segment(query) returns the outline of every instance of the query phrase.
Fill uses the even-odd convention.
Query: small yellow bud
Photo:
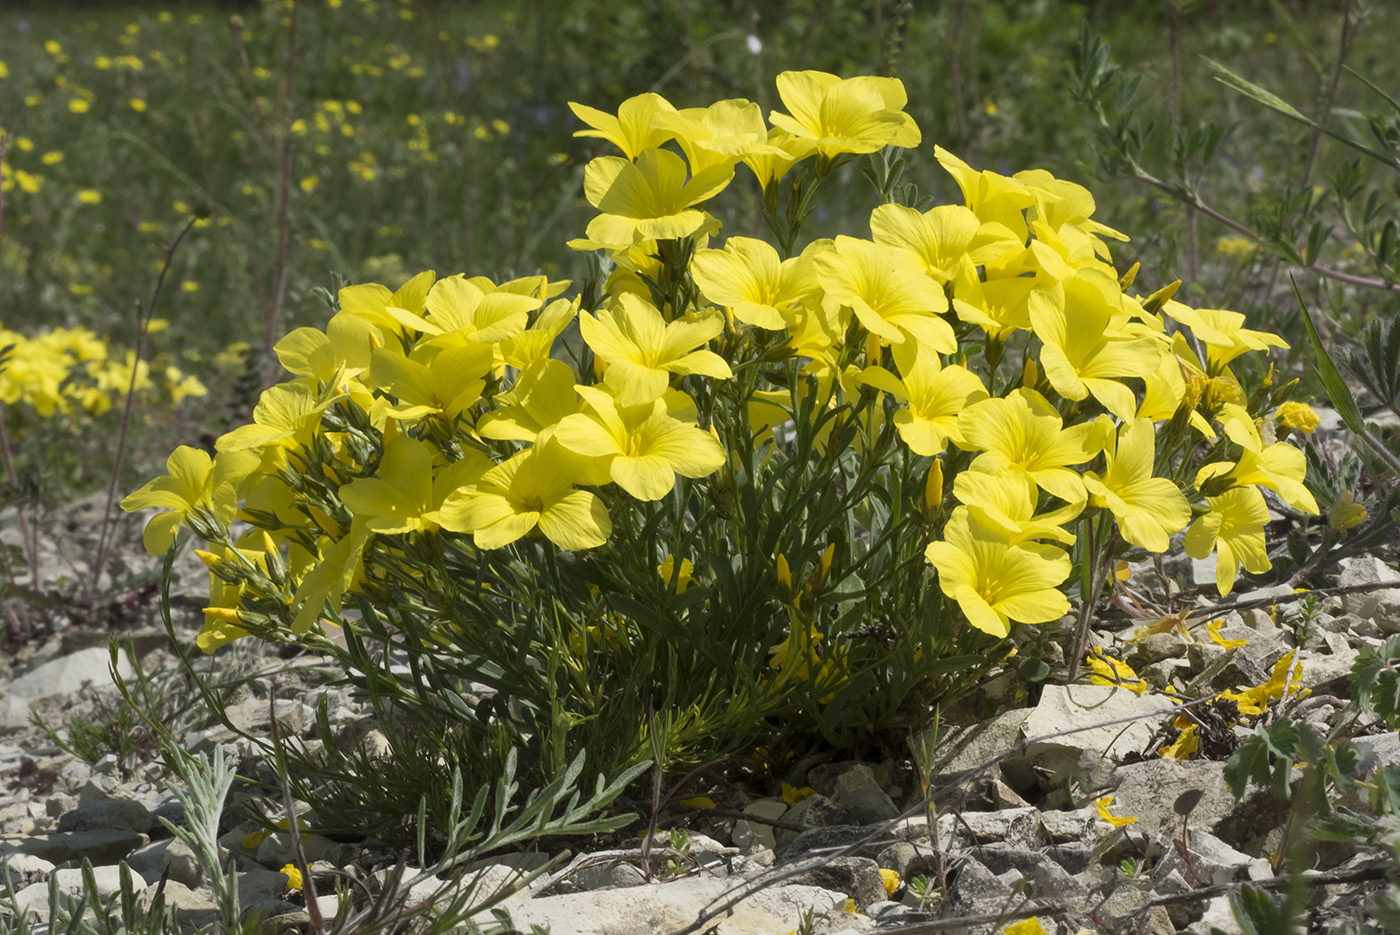
[[[1033,389],[1039,381],[1039,375],[1038,368],[1034,359],[1027,356],[1023,369],[1022,382],[1022,387],[1029,389]]]
[[[1133,283],[1141,265],[1140,262],[1135,262],[1123,275],[1119,281],[1120,289],[1127,290]]]
[[[209,570],[214,571],[219,564],[224,560],[220,555],[205,550],[195,549],[194,553],[206,566]]]
[[[777,558],[776,576],[778,581],[780,594],[785,601],[793,599],[794,592],[789,564],[784,554],[779,554]]]
[[[865,353],[867,366],[878,366],[881,361],[881,340],[879,336],[873,333],[867,334],[865,345]]]
[[[371,330],[368,335],[368,340],[370,345],[371,351],[380,349],[384,346],[381,338],[376,331]]]
[[[276,554],[279,552],[279,548],[268,531],[263,529],[262,535],[264,550],[269,553]]]
[[[934,509],[942,504],[944,487],[944,477],[941,459],[934,459],[928,471],[924,492],[924,504],[926,509]]]
[[[834,556],[835,543],[830,543],[824,551],[820,561],[818,577],[818,585],[824,585],[828,577]]]
[[[218,621],[237,625],[243,623],[239,610],[235,608],[215,607],[204,607],[203,612],[206,616]]]

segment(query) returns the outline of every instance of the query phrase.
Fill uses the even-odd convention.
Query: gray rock
[[[55,869],[55,864],[40,857],[23,853],[11,853],[7,855],[0,854],[0,860],[5,860],[9,870],[10,885],[18,889],[32,884],[45,882]],[[4,880],[0,878],[0,890],[4,885]]]
[[[1236,919],[1231,901],[1228,896],[1219,896],[1211,899],[1206,903],[1201,917],[1185,930],[1192,935],[1213,935],[1218,932],[1224,935],[1242,935],[1242,930]]]
[[[1138,695],[1115,685],[1045,685],[1040,701],[1021,727],[1026,738],[1036,738],[1029,744],[1023,757],[1002,764],[1010,785],[1019,790],[1037,782],[1035,772],[1064,773],[1072,769],[1086,748],[1108,757],[1116,757],[1148,747],[1157,726],[1156,715],[1173,704],[1169,698],[1150,694]]]
[[[1047,860],[1043,853],[1036,855],[1040,858],[1027,870],[1023,871],[1028,882],[1028,892],[1032,898],[1059,901],[1072,906],[1081,905],[1088,899],[1089,891],[1085,883],[1070,873],[1060,864],[1052,860]]]
[[[855,764],[852,768],[842,773],[837,779],[835,791],[835,802],[847,812],[853,822],[868,825],[884,823],[896,818],[902,812],[880,786],[871,768],[863,764]]]
[[[163,902],[166,907],[174,910],[178,919],[186,924],[197,927],[210,925],[218,920],[219,912],[215,903],[202,893],[194,891],[182,883],[172,879],[165,882],[163,890]],[[153,908],[157,892],[161,890],[160,884],[154,884],[137,893],[137,910],[144,915],[149,914]]]
[[[1114,772],[1119,784],[1113,793],[1112,813],[1118,816],[1133,816],[1138,819],[1131,827],[1135,833],[1149,835],[1162,834],[1169,838],[1175,837],[1181,829],[1182,818],[1173,810],[1178,798],[1189,791],[1197,790],[1202,794],[1189,816],[1190,827],[1213,832],[1216,824],[1230,815],[1237,803],[1223,780],[1223,764],[1209,761],[1182,761],[1171,759],[1155,759],[1120,767]]]
[[[1029,807],[995,812],[971,812],[960,815],[945,814],[938,817],[939,846],[946,850],[973,845],[997,844],[1007,848],[1033,850],[1040,846],[1040,815],[1037,809]]]
[[[847,856],[832,859],[795,875],[788,882],[793,884],[811,886],[842,893],[854,901],[861,910],[870,905],[888,899],[880,869],[875,861],[868,858]]]
[[[1014,897],[1013,890],[1000,878],[975,860],[967,860],[960,865],[949,887],[949,893],[944,914],[948,917],[961,917],[997,913],[1008,907]],[[972,933],[988,933],[997,931],[998,927],[988,924],[969,928],[965,931]]]
[[[110,658],[106,648],[91,648],[51,660],[14,679],[7,684],[5,696],[0,698],[0,727],[19,727],[28,723],[32,702],[59,695],[75,696],[86,682],[91,682],[100,687],[112,686],[109,670]],[[119,659],[119,672],[126,679],[132,674],[129,662],[123,654]]]
[[[1263,636],[1252,636],[1244,645],[1232,650],[1225,656],[1208,667],[1189,683],[1186,693],[1191,697],[1226,690],[1258,685],[1267,681],[1272,672],[1273,665],[1290,650],[1278,642]],[[1222,630],[1221,638],[1234,638]]]
[[[254,866],[239,874],[239,890],[238,894],[241,910],[246,913],[250,909],[257,909],[268,915],[281,911],[278,907],[285,904],[283,897],[287,892],[288,877],[282,872]]]
[[[60,816],[56,829],[61,832],[79,832],[97,830],[118,830],[145,833],[150,830],[152,820],[149,808],[142,802],[127,798],[109,798],[89,802]]]
[[[1167,659],[1182,658],[1186,656],[1188,645],[1178,634],[1168,632],[1151,634],[1133,643],[1124,656],[1124,660],[1136,670]]]
[[[582,867],[571,878],[580,890],[589,891],[640,886],[646,884],[646,878],[637,867],[624,863],[598,864]]]
[[[1383,632],[1395,632],[1400,626],[1400,588],[1393,588],[1347,594],[1342,595],[1343,606],[1347,613],[1363,618],[1374,618]],[[1344,568],[1337,584],[1341,587],[1395,582],[1400,586],[1400,574],[1373,555],[1353,556],[1343,562]]]
[[[759,799],[748,804],[743,810],[744,814],[768,820],[764,821],[741,819],[736,822],[730,839],[734,846],[747,850],[764,847],[775,850],[777,845],[773,827],[769,822],[781,819],[788,810],[788,806],[780,799]]]
[[[989,720],[970,727],[949,727],[939,739],[931,769],[933,786],[942,786],[970,770],[974,770],[1011,750],[1023,738],[1022,727],[1031,714],[1030,709],[1020,708],[1007,711]],[[999,768],[994,764],[991,768],[995,772]]]
[[[1240,852],[1207,831],[1191,830],[1188,837],[1189,866],[1176,846],[1163,848],[1163,856],[1154,869],[1154,875],[1178,872],[1187,880],[1199,877],[1208,883],[1219,884],[1235,882],[1247,879],[1252,857]]]
[[[1218,644],[1202,640],[1188,645],[1187,652],[1187,659],[1193,672],[1201,673],[1226,655],[1227,650]]]
[[[842,825],[856,824],[855,820],[843,806],[818,793],[807,797],[789,810],[784,816],[785,823],[796,825],[804,831]],[[774,831],[779,851],[785,849],[800,833],[778,826]]]
[[[1098,837],[1095,827],[1097,813],[1095,807],[1088,806],[1074,810],[1048,810],[1039,814],[1046,839],[1053,844],[1076,843],[1095,843]]]
[[[147,835],[129,831],[102,830],[83,832],[56,832],[0,839],[0,856],[17,851],[34,855],[58,864],[73,860],[89,859],[94,865],[114,864],[148,841]]]
[[[694,922],[702,910],[745,884],[735,878],[689,877],[665,883],[625,889],[572,894],[531,900],[511,898],[500,906],[509,913],[512,927],[525,932],[537,925],[556,933],[576,935],[635,935],[676,930]],[[808,886],[779,886],[761,890],[738,903],[712,931],[720,935],[751,935],[755,932],[788,931],[798,926],[803,912],[813,912],[818,919],[844,904],[844,894]],[[494,921],[488,911],[472,920],[482,924]]]
[[[1071,876],[1078,876],[1086,872],[1092,864],[1094,859],[1094,851],[1089,847],[1082,844],[1054,844],[1041,849],[1041,853],[1045,856],[1046,860],[1056,864]]]
[[[789,863],[813,852],[829,852],[835,849],[841,849],[866,839],[871,833],[869,829],[859,825],[835,825],[824,827],[817,827],[801,833],[778,852],[777,864]]]
[[[168,874],[168,880],[180,883],[191,889],[197,889],[204,881],[204,869],[188,845],[177,838],[168,838],[137,849],[127,859],[129,866],[147,879],[154,880]]]
[[[98,894],[104,897],[120,892],[120,867],[115,865],[93,867],[93,876]],[[59,869],[52,875],[58,882],[60,888],[66,892],[81,893],[84,886],[82,869]],[[133,891],[144,889],[148,883],[141,875],[131,871]]]

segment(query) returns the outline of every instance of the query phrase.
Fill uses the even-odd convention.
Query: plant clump
[[[264,391],[250,422],[218,438],[215,455],[180,447],[162,475],[126,498],[125,509],[159,508],[145,540],[159,554],[186,528],[202,541],[211,595],[198,645],[207,652],[243,637],[300,643],[343,662],[350,678],[399,719],[434,726],[412,742],[486,770],[504,748],[525,745],[542,775],[558,774],[584,748],[611,770],[650,756],[668,768],[784,740],[854,747],[923,720],[929,704],[964,692],[1006,660],[1028,627],[1050,636],[1078,593],[1082,612],[1097,601],[1115,561],[1133,552],[1164,553],[1179,533],[1190,556],[1216,559],[1219,592],[1270,568],[1263,532],[1269,506],[1317,513],[1291,433],[1307,431],[1307,414],[1287,400],[1293,384],[1245,386],[1231,365],[1284,343],[1231,311],[1191,308],[1173,298],[1176,283],[1143,294],[1110,253],[1127,236],[1097,221],[1090,192],[1038,169],[1002,176],[935,148],[963,203],[927,205],[901,177],[900,149],[922,144],[899,80],[807,72],[780,75],[781,113],[739,99],[679,110],[655,93],[631,98],[613,113],[573,104],[589,135],[620,150],[588,163],[583,192],[598,214],[572,246],[595,256],[598,274],[574,292],[566,281],[423,272],[396,287],[365,283],[340,289],[324,328],[297,328],[275,347],[291,379]],[[807,240],[802,231],[823,182],[861,157],[880,197],[866,230]],[[754,185],[771,238],[725,234],[721,197]]]

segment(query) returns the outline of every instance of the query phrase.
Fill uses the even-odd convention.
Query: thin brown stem
[[[282,316],[290,242],[289,218],[294,151],[292,125],[295,106],[294,98],[298,51],[300,0],[293,0],[289,37],[289,45],[283,94],[280,109],[279,131],[281,136],[277,189],[277,223],[278,239],[271,300],[267,314],[264,341],[264,388],[274,383],[276,368],[274,347]]]
[[[1261,244],[1268,244],[1267,240],[1255,230],[1221,213],[1200,199],[1198,195],[1186,195],[1176,187],[1155,177],[1138,167],[1134,167],[1134,176],[1143,182],[1175,198],[1230,229]],[[1348,273],[1318,264],[1313,264],[1306,269],[1320,276],[1353,285],[1392,292],[1400,292],[1400,284]]]
[[[121,426],[117,441],[117,448],[110,475],[88,595],[90,601],[94,600],[99,589],[109,547],[112,524],[112,511],[120,478],[120,470],[124,460],[139,373],[148,327],[161,294],[164,282],[173,262],[176,251],[194,226],[198,216],[192,216],[169,247],[150,300],[143,314],[138,316],[137,329],[132,352],[131,373],[125,395]]]

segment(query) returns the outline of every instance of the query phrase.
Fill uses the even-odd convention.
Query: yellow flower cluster
[[[786,176],[817,183],[854,156],[921,143],[899,80],[806,71],[778,77],[784,111],[769,114],[744,99],[679,110],[655,93],[629,98],[614,114],[573,103],[585,131],[620,150],[587,164],[584,194],[599,213],[572,247],[601,253],[612,270],[592,308],[561,296],[569,284],[535,276],[498,284],[483,276],[420,274],[393,291],[379,284],[346,287],[325,329],[298,328],[276,346],[292,380],[265,391],[250,423],[219,438],[216,458],[186,447],[171,455],[169,471],[123,501],[126,508],[163,507],[146,536],[153,552],[168,547],[182,522],[213,542],[214,597],[199,644],[207,650],[249,631],[305,633],[364,580],[371,537],[456,535],[490,551],[538,535],[564,550],[590,549],[610,539],[613,511],[668,497],[680,478],[704,479],[732,461],[710,420],[716,395],[736,392],[766,466],[793,455],[781,442],[800,411],[822,415],[821,446],[837,438],[862,453],[883,425],[893,425],[910,458],[929,459],[930,487],[951,481],[951,503],[938,490],[924,495],[932,539],[926,551],[940,587],[974,627],[1002,638],[1014,623],[1051,622],[1066,613],[1072,523],[1098,524],[1132,545],[1160,553],[1183,528],[1187,553],[1218,556],[1220,591],[1229,592],[1239,568],[1264,571],[1265,489],[1306,513],[1318,510],[1303,484],[1304,455],[1273,436],[1268,414],[1253,410],[1230,365],[1241,354],[1284,344],[1229,311],[1193,309],[1170,299],[1175,286],[1141,297],[1112,266],[1108,242],[1127,238],[1093,219],[1095,204],[1088,190],[1035,169],[1008,176],[975,168],[940,147],[934,153],[962,191],[963,201],[922,212],[893,202],[873,210],[869,236],[813,240],[785,257],[766,241],[736,235],[712,245],[723,223],[708,210],[745,165],[768,196]],[[271,622],[239,610],[249,576],[277,582],[288,617]],[[788,642],[772,649],[783,665],[806,670],[818,632],[796,618]],[[338,503],[319,502],[287,478],[306,468],[314,451]],[[1174,474],[1202,447],[1207,451],[1190,492],[1171,476],[1160,452],[1171,452]],[[258,527],[235,546],[227,536],[235,515]],[[577,370],[563,359],[584,350]]]
[[[94,417],[109,411],[131,386],[134,351],[114,351],[105,340],[86,328],[55,328],[31,339],[0,327],[0,405],[28,405],[41,418],[80,413]],[[157,374],[164,386],[158,387],[147,361],[136,366],[136,392],[146,394],[160,391],[176,406],[187,397],[205,395],[208,391],[197,378],[172,365],[161,366]]]

